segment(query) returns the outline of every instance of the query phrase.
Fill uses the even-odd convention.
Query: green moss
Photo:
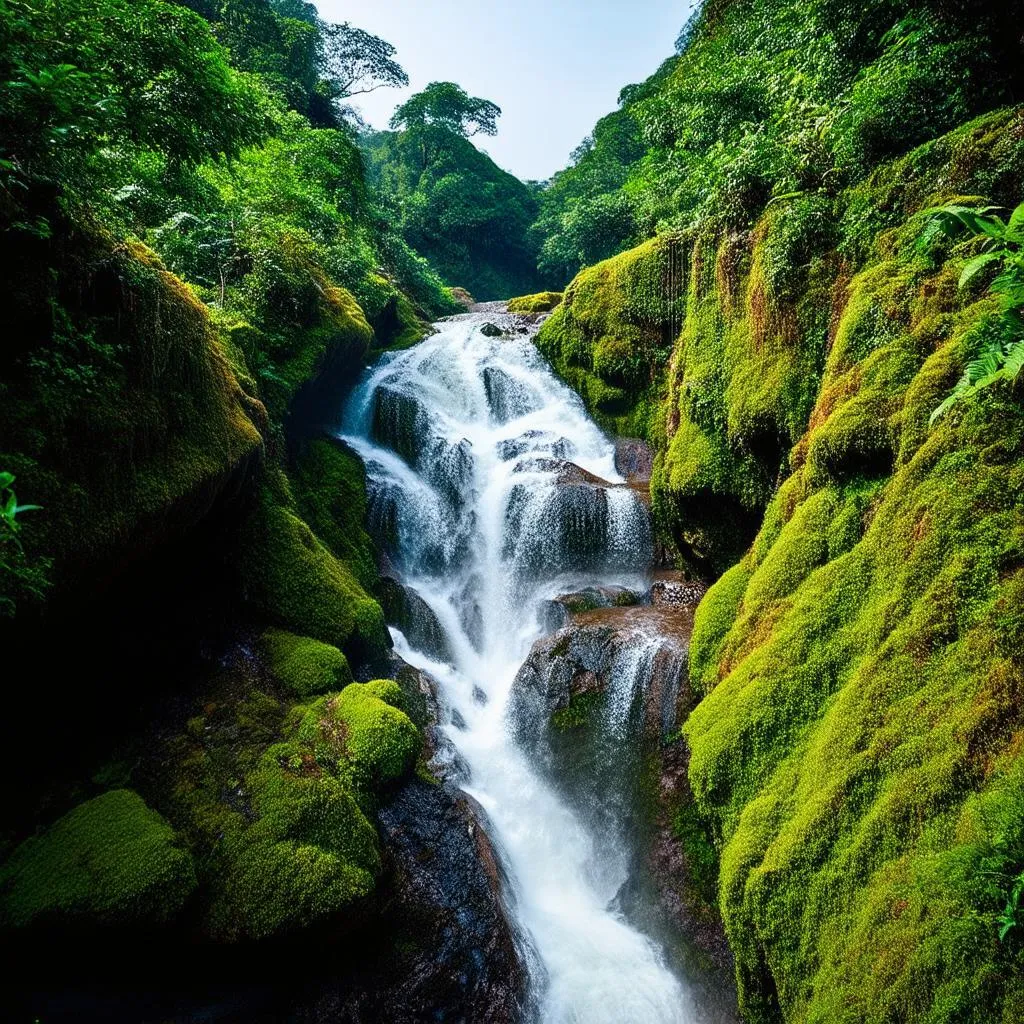
[[[699,604],[695,616],[689,651],[689,668],[691,681],[699,693],[705,694],[711,691],[718,682],[721,657],[726,637],[737,615],[739,607],[752,572],[745,562],[740,562],[724,573],[708,591]]]
[[[350,658],[361,659],[377,657],[390,645],[380,606],[368,595],[351,571],[320,542],[309,526],[276,495],[269,484],[264,486],[257,505],[240,532],[238,555],[247,597],[277,626],[342,648]]]
[[[242,287],[244,301],[262,328],[238,336],[237,342],[260,385],[262,395],[273,420],[282,424],[298,391],[332,367],[348,367],[351,376],[364,365],[374,334],[353,294],[333,282],[323,268],[316,244],[303,231],[293,230],[264,240],[265,247],[256,252],[253,266]]]
[[[343,781],[311,767],[300,747],[281,743],[268,749],[259,768],[248,775],[244,783],[256,819],[247,828],[240,816],[230,815],[218,855],[222,867],[216,874],[207,925],[214,935],[228,939],[259,939],[310,926],[353,906],[371,894],[381,867],[375,831]]]
[[[135,792],[120,788],[80,804],[40,835],[21,844],[0,870],[0,905],[6,926],[22,927],[33,924],[94,923],[109,926],[133,926],[164,923],[179,912],[197,886],[193,860],[165,819],[149,808]]]
[[[205,308],[188,286],[167,271],[151,251],[139,243],[119,245],[97,229],[82,230],[54,212],[51,221],[53,236],[47,247],[27,249],[8,281],[10,297],[7,313],[16,343],[6,347],[0,361],[5,400],[0,405],[1,464],[17,476],[19,500],[45,506],[46,513],[26,522],[21,538],[30,559],[52,559],[55,588],[79,584],[89,568],[131,559],[189,530],[208,512],[212,502],[238,480],[263,443],[257,424],[265,422],[265,410],[240,384]]]
[[[562,301],[563,293],[550,291],[520,297],[509,300],[507,306],[509,313],[529,314],[550,312]]]
[[[690,776],[699,807],[721,839],[721,907],[737,963],[744,1012],[752,1020],[773,1020],[775,995],[788,1020],[994,1020],[1014,999],[1015,947],[997,942],[997,920],[1006,896],[981,884],[999,847],[1021,848],[975,810],[982,804],[1024,810],[1014,773],[1024,721],[1010,681],[1020,673],[1017,627],[1005,616],[1022,584],[1018,567],[1024,552],[1019,446],[1024,437],[1024,416],[996,400],[928,433],[919,423],[946,359],[929,344],[958,349],[989,313],[985,301],[959,309],[943,278],[899,251],[910,242],[904,234],[880,263],[853,283],[849,316],[856,321],[831,354],[806,444],[807,461],[773,503],[750,557],[713,587],[697,615],[691,673],[707,694],[684,728],[692,749]],[[862,319],[871,302],[883,302],[885,316]],[[1021,853],[1006,853],[1006,873],[1012,876]]]
[[[566,731],[580,728],[590,723],[595,712],[600,706],[603,700],[603,695],[596,691],[573,693],[566,707],[556,710],[551,717],[552,726],[561,731]]]
[[[283,630],[272,629],[265,632],[260,640],[272,672],[294,695],[303,698],[338,690],[352,681],[351,672],[346,658],[338,648],[308,637],[301,637]]]
[[[413,723],[397,705],[402,699],[401,689],[396,682],[379,680],[364,684],[355,683],[345,688],[339,696],[331,701],[327,709],[327,719],[332,726],[341,725],[344,732],[344,753],[353,769],[356,780],[362,785],[392,782],[404,775],[414,761],[421,744],[420,734]]]
[[[337,442],[325,439],[316,439],[305,443],[296,458],[290,476],[297,505],[303,518],[328,548],[343,561],[366,591],[372,591],[378,581],[377,554],[366,528],[367,498],[364,466],[357,455]]]
[[[539,349],[550,359],[556,371],[581,394],[590,410],[601,423],[625,435],[648,436],[648,409],[646,392],[653,382],[653,371],[671,348],[673,329],[681,313],[679,286],[666,291],[665,280],[672,280],[670,269],[679,262],[679,241],[666,235],[581,272],[569,287],[536,338]]]

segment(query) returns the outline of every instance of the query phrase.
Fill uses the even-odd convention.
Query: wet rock
[[[667,571],[659,573],[646,596],[647,603],[654,605],[671,605],[696,607],[706,592],[708,586],[699,580],[686,580],[680,572]]]
[[[488,696],[479,686],[474,685],[472,692],[473,701],[480,705],[486,705],[488,701]]]
[[[380,385],[374,393],[371,417],[371,435],[373,440],[395,452],[411,464],[415,463],[420,443],[429,429],[429,418],[426,410],[417,398],[398,387],[385,382]]]
[[[401,630],[412,647],[436,660],[450,662],[452,658],[448,639],[434,612],[416,591],[403,585],[395,578],[385,577],[381,580],[380,591],[381,603],[388,623]]]
[[[485,322],[480,328],[480,332],[487,337],[502,337],[506,335],[506,333],[502,328],[491,322]]]
[[[495,423],[502,424],[531,412],[535,407],[535,402],[532,394],[524,384],[500,368],[487,366],[482,373],[484,387],[492,418]]]
[[[602,709],[621,724],[631,720],[645,738],[656,741],[671,732],[677,723],[677,702],[685,673],[688,633],[660,632],[661,620],[651,616],[653,609],[610,607],[582,614],[554,634],[536,642],[513,683],[510,711],[523,741],[543,746],[550,735],[549,725],[578,725],[575,714],[559,718],[559,713],[569,711],[581,697],[607,693],[613,695],[617,707]],[[644,628],[645,619],[652,619],[653,628]],[[593,703],[591,708],[601,716],[602,710]],[[624,619],[623,610],[634,614]]]
[[[453,510],[459,510],[464,505],[472,483],[474,468],[471,442],[466,438],[454,444],[444,438],[434,436],[422,439],[419,450],[424,453],[420,460],[426,468],[425,475],[437,492],[443,496]]]
[[[464,732],[466,728],[466,723],[460,712],[455,707],[451,711],[451,724],[457,729]]]
[[[539,489],[524,481],[511,489],[506,507],[503,558],[514,562],[516,575],[524,579],[556,577],[567,564],[582,572],[600,572],[649,564],[654,552],[649,517],[645,507],[628,488],[615,488],[573,463],[543,457],[523,460],[514,467],[517,472],[540,471],[554,475],[556,487]]]
[[[529,1015],[522,945],[510,927],[502,898],[503,871],[486,834],[484,812],[474,801],[452,789],[416,778],[406,784],[376,816],[391,870],[391,898],[382,913],[397,939],[379,954],[375,963],[361,964],[357,975],[322,992],[289,1018],[305,1024],[416,1024],[431,1020],[447,1024],[517,1024]]]
[[[499,458],[506,462],[521,457],[528,452],[543,453],[554,459],[569,460],[576,453],[573,444],[567,439],[548,431],[530,430],[512,439],[503,440],[497,444],[496,449]]]
[[[634,438],[618,438],[615,442],[615,469],[630,482],[645,484],[650,482],[653,466],[653,452],[644,440]]]
[[[678,730],[696,701],[687,676],[687,654],[695,602],[687,603],[594,608],[573,615],[568,625],[536,643],[514,682],[510,708],[516,735],[596,833],[631,850],[634,858],[630,875],[615,898],[616,905],[632,922],[664,945],[670,961],[686,976],[710,1022],[738,1021],[730,983],[732,962],[717,908],[713,874],[709,876],[705,861],[715,855],[697,817],[687,775],[688,752]],[[702,849],[708,854],[692,864],[686,859]],[[688,829],[685,849],[678,829]]]
[[[513,469],[513,472],[540,472],[553,474],[557,484],[564,485],[588,486],[609,489],[615,486],[572,462],[559,458],[554,458],[543,455],[537,455],[522,459]]]
[[[641,603],[641,595],[634,591],[621,586],[608,585],[610,586],[592,586],[579,591],[559,595],[555,600],[566,608],[571,615],[600,608],[625,607]]]

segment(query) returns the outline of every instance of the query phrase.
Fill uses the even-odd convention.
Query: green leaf
[[[1000,259],[1000,254],[993,252],[985,252],[974,258],[968,262],[963,271],[959,281],[959,288],[964,289],[976,275],[982,270],[994,262]]]

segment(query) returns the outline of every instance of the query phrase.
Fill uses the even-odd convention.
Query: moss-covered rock
[[[0,404],[0,463],[17,477],[19,499],[46,507],[21,533],[28,556],[51,559],[56,587],[78,587],[101,576],[115,562],[123,564],[187,532],[201,520],[220,497],[232,494],[262,446],[258,425],[267,417],[260,401],[240,383],[206,309],[187,285],[170,273],[142,243],[120,244],[96,229],[79,227],[53,212],[48,242],[26,237],[2,263],[8,294],[5,320],[10,341],[0,354],[5,399]]]
[[[80,804],[40,835],[23,842],[0,869],[0,910],[5,927],[93,923],[108,926],[140,926],[166,923],[180,911],[196,887],[196,876],[191,856],[167,821],[131,790],[114,790]]]
[[[330,552],[289,505],[285,485],[280,481],[263,486],[258,503],[239,533],[237,555],[247,598],[278,627],[334,645],[356,661],[378,658],[390,644],[381,608],[366,592],[350,569]]]
[[[271,671],[291,692],[301,699],[341,689],[352,681],[351,670],[343,653],[336,647],[308,637],[301,637],[283,630],[272,629],[266,631],[261,638],[261,643],[268,660]]]
[[[317,768],[307,751],[297,744],[285,743],[270,747],[259,768],[244,780],[254,819],[248,826],[241,816],[233,815],[228,822],[218,859],[221,865],[213,879],[214,893],[208,916],[208,928],[221,939],[261,939],[313,925],[361,902],[372,893],[381,867],[376,834],[345,781]]]
[[[718,836],[721,854],[720,898],[747,1018],[804,1020],[1009,1021],[1024,1000],[1021,942],[999,934],[1024,862],[1024,810],[1020,750],[1024,727],[1019,599],[1022,592],[1024,415],[1018,405],[994,394],[929,429],[927,420],[993,315],[991,300],[958,293],[959,253],[923,252],[917,242],[924,219],[910,217],[879,235],[862,269],[843,283],[818,396],[791,459],[792,471],[767,508],[761,531],[742,561],[712,587],[696,615],[690,678],[706,695],[684,728],[693,752],[689,772],[698,808]]]
[[[410,768],[421,746],[421,738],[418,730],[401,708],[404,698],[399,684],[390,680],[376,680],[364,684],[352,683],[338,695],[315,702],[304,713],[296,735],[305,742],[316,744],[322,755],[345,761],[350,771],[354,784],[366,790],[395,781]]]
[[[546,313],[552,311],[562,300],[564,293],[549,291],[515,298],[508,301],[507,306],[508,312],[522,314]]]
[[[377,553],[366,528],[367,496],[364,466],[357,455],[338,441],[322,438],[305,442],[289,472],[297,505],[302,517],[334,555],[343,561],[364,588],[369,591],[378,584]]]
[[[696,813],[720,852],[719,900],[736,961],[742,1008],[749,1021],[1009,1022],[1024,1004],[1024,956],[1014,892],[1024,866],[1020,601],[1024,555],[1024,414],[1009,394],[990,394],[930,429],[928,419],[991,328],[993,300],[957,284],[973,243],[920,242],[931,206],[967,195],[1014,207],[1024,189],[1023,111],[1019,108],[988,115],[877,170],[856,187],[832,197],[792,197],[770,204],[751,233],[732,233],[706,223],[678,237],[684,279],[653,319],[671,326],[670,346],[652,351],[650,383],[628,377],[628,353],[642,344],[630,300],[647,301],[653,275],[626,278],[627,268],[656,267],[661,238],[581,273],[539,335],[538,345],[606,427],[647,437],[656,453],[651,502],[659,528],[683,556],[720,576],[698,608],[690,652],[691,682],[703,698],[685,725]]]

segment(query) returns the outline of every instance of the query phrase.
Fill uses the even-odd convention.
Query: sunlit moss
[[[510,313],[529,314],[550,312],[562,301],[563,293],[549,291],[515,298],[508,301],[507,308]]]

